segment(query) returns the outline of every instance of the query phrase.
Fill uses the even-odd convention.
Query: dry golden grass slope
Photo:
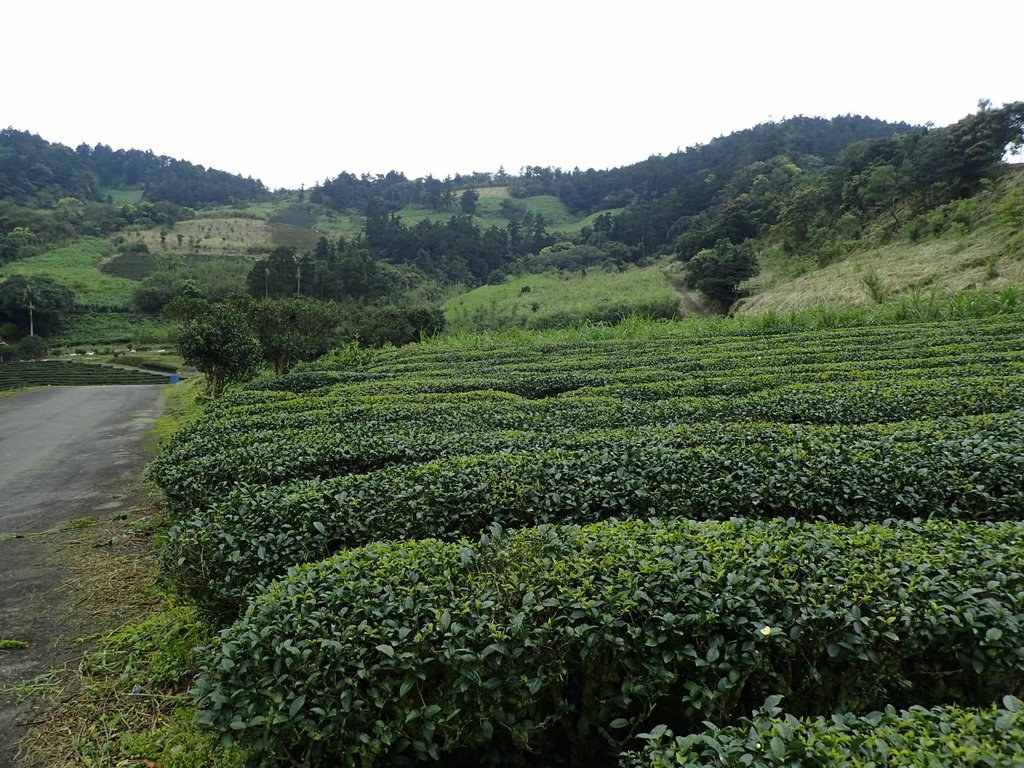
[[[202,253],[212,255],[231,255],[244,254],[249,247],[269,247],[272,241],[271,225],[265,220],[242,218],[197,218],[178,222],[171,227],[163,229],[164,238],[161,242],[161,227],[126,234],[127,240],[144,242],[151,252],[174,251],[186,253]]]
[[[898,234],[887,243],[855,249],[840,260],[819,268],[812,257],[796,258],[782,254],[780,249],[769,248],[760,254],[761,273],[745,285],[751,295],[740,301],[734,309],[737,314],[754,314],[770,310],[784,311],[829,304],[867,304],[920,291],[947,294],[965,290],[998,290],[1009,284],[1024,284],[1024,196],[1024,171],[1017,171],[977,197],[977,220],[970,226],[953,225],[939,236],[926,235],[915,241]]]
[[[1024,283],[1024,259],[1021,254],[1007,254],[1001,244],[990,239],[973,239],[968,236],[958,241],[943,240],[925,243],[888,245],[852,254],[844,260],[809,273],[791,278],[780,277],[769,269],[750,282],[749,288],[754,294],[740,302],[736,309],[738,313],[751,314],[771,309],[790,310],[825,304],[875,303],[878,290],[888,299],[920,289],[933,290],[943,294],[972,289],[999,289],[1010,283]]]

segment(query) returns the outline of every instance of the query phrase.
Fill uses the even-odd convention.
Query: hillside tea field
[[[1008,765],[1024,759],[1020,701],[1024,679],[1024,316],[796,333],[694,333],[690,324],[652,324],[623,331],[439,342],[371,352],[340,351],[285,377],[260,381],[209,406],[205,419],[171,439],[149,470],[169,498],[173,521],[161,553],[163,573],[180,592],[226,623],[196,688],[201,722],[248,748],[263,765],[385,765],[440,761],[446,765],[787,765],[805,757],[821,764]],[[941,736],[959,728],[971,738],[963,749]]]
[[[96,365],[69,361],[48,360],[0,364],[0,391],[39,386],[116,385],[159,385],[167,383],[169,376],[152,372],[105,365]]]

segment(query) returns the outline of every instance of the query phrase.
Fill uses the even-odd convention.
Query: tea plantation
[[[105,365],[98,365],[65,361],[28,361],[22,362],[0,364],[0,391],[26,387],[41,386],[112,385],[131,384],[165,384],[168,380],[167,376],[144,371]]]
[[[1024,571],[1024,317],[1019,316],[795,333],[696,333],[670,322],[619,335],[553,334],[516,344],[444,341],[373,352],[343,351],[281,378],[259,381],[208,406],[205,418],[170,441],[149,470],[170,501],[173,524],[162,545],[162,571],[179,592],[225,624],[195,687],[200,720],[268,765],[397,765],[439,761],[445,765],[1024,765]]]

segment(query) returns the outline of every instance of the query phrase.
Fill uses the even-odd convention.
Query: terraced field
[[[729,751],[736,765],[781,765],[812,753],[829,765],[903,754],[901,765],[955,764],[956,747],[929,736],[933,751],[907,747],[917,733],[972,728],[974,753],[1012,765],[1024,743],[1019,698],[1024,690],[1024,316],[796,333],[696,335],[680,324],[656,324],[621,338],[550,335],[513,345],[442,342],[326,359],[285,377],[262,381],[211,406],[205,419],[170,442],[150,470],[169,498],[174,522],[161,552],[163,571],[181,592],[229,624],[210,654],[197,689],[201,720],[270,764],[369,765],[441,760],[447,765],[695,765]]]
[[[141,384],[166,384],[169,376],[142,371],[103,365],[86,364],[67,361],[29,361],[23,362],[0,364],[0,391],[36,386],[114,385]]]

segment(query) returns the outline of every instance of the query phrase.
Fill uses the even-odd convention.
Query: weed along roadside
[[[140,471],[153,452],[147,448],[119,487],[107,492],[125,499],[114,514],[99,509],[95,518],[77,519],[57,528],[10,537],[15,540],[46,543],[39,562],[51,571],[44,613],[53,616],[67,652],[58,657],[52,652],[39,672],[4,687],[4,712],[18,710],[18,752],[12,747],[0,753],[3,767],[136,765],[189,766],[241,766],[237,753],[218,747],[214,738],[195,729],[188,690],[199,663],[195,650],[211,639],[214,629],[194,609],[172,602],[157,584],[157,565],[153,542],[166,528],[163,508]],[[185,382],[166,389],[167,409],[147,433],[147,444],[159,443],[198,413],[196,382]]]
[[[147,758],[160,765],[226,766],[241,765],[210,738],[194,731],[188,689],[197,664],[196,648],[208,640],[212,630],[193,609],[171,604],[156,584],[157,566],[152,542],[165,526],[156,498],[96,524],[74,536],[55,539],[52,558],[73,564],[59,592],[70,612],[69,630],[76,638],[75,653],[62,668],[40,675],[35,693],[40,703],[21,740],[22,766],[67,766],[146,765]]]

